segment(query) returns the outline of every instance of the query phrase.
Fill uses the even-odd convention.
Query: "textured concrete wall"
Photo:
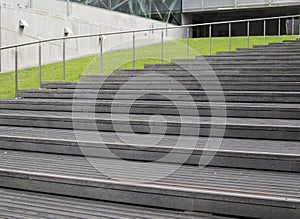
[[[44,4],[40,4],[40,1],[32,1],[33,8],[27,7],[30,1],[22,0],[20,1],[6,1],[10,3],[2,2],[1,9],[1,37],[2,35],[1,45],[5,46],[44,39],[59,37],[64,35],[64,27],[68,27],[72,31],[72,35],[77,35],[97,33],[105,33],[125,30],[140,29],[155,27],[164,27],[167,25],[161,22],[111,11],[77,4],[72,4],[70,16],[63,15],[56,10],[51,10],[58,7],[59,4],[66,4],[62,1],[50,0],[49,10],[48,11],[44,0]],[[95,38],[72,40],[67,41],[67,59],[94,54],[99,52],[99,37],[93,37]],[[43,64],[50,63],[62,60],[62,42],[52,42],[43,44],[43,52],[42,56]],[[132,34],[124,34],[118,36],[106,37],[104,41],[104,51],[114,50],[132,47]],[[29,46],[19,49],[19,64],[20,68],[38,65],[38,46]],[[160,42],[161,31],[149,32],[137,34],[137,46]],[[2,51],[2,72],[14,69],[14,50]],[[166,40],[174,39],[182,36],[181,31],[168,31],[168,37]],[[28,22],[29,26],[24,28],[23,30],[19,28],[19,19],[23,19]]]

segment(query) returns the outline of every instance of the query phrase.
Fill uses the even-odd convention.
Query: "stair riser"
[[[216,56],[219,57],[219,56],[232,57],[241,57],[239,56],[254,57],[260,56],[269,57],[285,57],[296,56],[300,55],[300,53],[298,52],[288,52],[274,53],[270,53],[252,52],[245,53],[233,52],[217,52]]]
[[[227,67],[230,66],[236,66],[249,67],[256,66],[260,67],[269,66],[281,66],[292,67],[296,67],[300,66],[300,62],[298,58],[298,60],[270,60],[260,60],[262,59],[254,60],[245,59],[243,60],[217,60],[219,59],[209,60],[208,59],[204,60],[199,58],[195,59],[185,60],[172,60],[172,63],[180,65],[193,64],[198,66],[201,67],[201,66],[206,67],[207,64],[211,65],[214,69],[215,65],[217,67],[220,65]]]
[[[300,91],[300,85],[283,85],[285,84],[277,85],[270,85],[266,84],[256,85],[228,85],[221,85],[223,90],[228,91],[296,91]],[[183,90],[175,84],[174,85],[164,84],[166,85],[158,84],[135,84],[124,86],[126,84],[122,83],[123,84],[117,85],[105,84],[101,85],[101,89],[114,90],[124,89],[127,90],[145,90],[149,89],[154,90]],[[50,84],[46,84],[41,87],[49,89],[87,89],[94,89],[99,90],[100,85],[93,85],[89,84],[85,85],[81,84],[77,86],[75,85],[60,85]],[[202,86],[196,85],[186,85],[183,83],[179,83],[183,86],[188,90],[203,90]],[[217,90],[212,87],[219,87],[219,85],[209,85],[212,86],[205,90]]]
[[[243,75],[234,75],[230,76],[224,75],[219,75],[217,78],[213,76],[205,76],[199,75],[199,80],[201,84],[202,81],[209,82],[204,84],[209,84],[213,84],[217,81],[218,83],[218,80],[221,84],[230,83],[239,83],[237,82],[244,83],[245,81],[250,82],[261,82],[259,83],[266,82],[300,82],[300,74],[298,75],[282,75],[278,74],[276,75],[269,75],[271,76],[265,75],[258,76],[256,75],[251,76]],[[131,79],[135,81],[153,81],[153,77],[142,76],[138,77],[138,75],[133,75],[131,76],[136,76],[139,78],[133,78],[129,76],[124,75],[122,76],[117,78],[111,77],[113,78],[107,78],[103,79],[95,77],[90,77],[82,78],[79,80],[83,83],[90,82],[95,82],[95,80],[103,81],[104,79],[106,83],[113,82],[113,81],[118,82],[122,82],[124,83]],[[182,80],[182,83],[192,80],[194,80],[190,77],[182,77],[174,76],[170,75],[171,78],[167,79],[166,77],[166,83],[170,83],[170,79],[178,81],[179,84]]]
[[[117,132],[125,132],[129,133],[133,131],[139,133],[151,133],[152,128],[152,134],[156,134],[198,136],[209,136],[211,129],[210,125],[204,123],[200,125],[173,123],[168,123],[167,128],[164,128],[165,123],[151,123],[151,130],[148,122],[130,122],[130,124],[126,122],[114,121],[113,125],[110,120],[98,120],[94,121],[88,120],[75,121],[76,127],[78,127],[82,130],[93,130],[93,124],[96,123],[98,130],[103,131],[115,132],[117,127]],[[287,140],[300,141],[300,130],[296,128],[280,127],[266,127],[242,125],[243,126],[227,124],[225,134],[224,132],[224,137],[237,138],[241,138],[277,140]],[[73,129],[73,121],[69,118],[64,119],[34,118],[36,117],[29,118],[23,117],[22,119],[19,117],[14,117],[2,116],[0,119],[0,124],[4,125],[30,127],[54,128],[65,129]],[[221,131],[224,126],[214,125],[214,129],[217,132]]]
[[[267,95],[261,94],[256,94],[248,95],[242,94],[244,95],[236,95],[232,96],[228,95],[224,95],[227,102],[242,102],[246,103],[250,102],[257,103],[261,102],[268,103],[299,103],[300,99],[299,95],[295,94],[293,96],[289,94],[283,94],[279,95],[271,94]],[[21,92],[20,96],[24,98],[38,98],[43,99],[41,98],[56,99],[73,99],[74,97],[73,93],[62,93],[58,92],[54,93],[43,93],[25,92]],[[185,101],[190,100],[191,95],[195,102],[208,102],[206,95],[201,94],[189,95],[185,94],[175,95],[168,94],[168,97],[175,101]],[[115,100],[115,94],[100,94],[96,97],[92,94],[78,94],[77,97],[78,98],[86,100],[90,99],[91,100]],[[166,100],[162,95],[148,94],[144,95],[140,94],[143,96],[139,100],[152,101],[164,101]],[[117,100],[131,100],[137,97],[135,95],[123,93],[119,95]],[[220,96],[214,96],[210,101],[218,102],[222,101],[222,97],[221,99]]]
[[[300,49],[300,45],[295,43],[271,43],[267,45],[255,45],[254,44],[253,49],[268,49],[272,50],[275,49],[279,50],[277,49],[288,50],[293,49],[298,50]]]
[[[156,187],[153,188],[143,187],[134,188],[133,186],[119,185],[108,185],[104,182],[92,182],[82,179],[62,179],[52,176],[44,176],[16,173],[11,173],[1,172],[1,186],[8,188],[12,188],[31,191],[40,192],[98,200],[110,201],[155,207],[189,211],[208,212],[220,214],[224,213],[246,217],[281,219],[282,218],[297,219],[300,213],[298,204],[291,204],[284,201],[273,201],[266,199],[242,197],[233,196],[228,198],[226,195],[218,195],[195,192],[191,191],[175,191],[167,188],[163,190]],[[245,198],[248,201],[245,203]]]
[[[205,66],[207,67],[199,66],[196,64],[179,64],[175,65],[151,65],[145,66],[145,69],[149,70],[154,70],[158,71],[165,70],[172,71],[177,70],[181,70],[186,69],[184,70],[192,72],[196,74],[201,70],[202,71],[213,71],[211,70],[218,71],[222,70],[241,71],[250,71],[253,73],[261,71],[278,72],[283,71],[281,72],[292,71],[296,71],[300,68],[299,67],[279,65],[277,66],[272,66],[268,65],[264,66],[248,66],[242,65],[238,66],[226,65],[228,66],[218,65],[220,66],[215,65],[211,65],[207,64]]]
[[[259,169],[300,173],[300,160],[278,155],[265,155],[241,153],[232,151],[230,152],[226,152],[218,151],[208,166],[219,167],[229,167],[253,169]],[[157,161],[168,154],[169,150],[161,148],[157,149],[145,149],[137,147],[123,146],[111,144],[106,144],[102,146],[102,144],[91,144],[79,143],[84,149],[85,156],[89,156],[107,158],[113,158],[112,156],[106,153],[107,148],[103,149],[102,147],[108,147],[111,152],[115,154],[118,158],[131,160],[151,162]],[[82,150],[80,148],[76,143],[70,142],[64,142],[41,140],[19,139],[9,139],[0,137],[0,149],[11,150],[15,150],[36,152],[57,154],[83,156]],[[185,164],[194,165],[198,165],[203,151],[197,150],[190,155]],[[166,162],[173,163],[178,163],[173,159],[165,159]],[[177,153],[179,157],[185,151],[182,151]]]
[[[249,53],[257,52],[265,54],[270,53],[299,53],[300,51],[300,49],[298,48],[278,48],[274,47],[272,48],[249,48],[251,49],[244,48],[240,49],[236,49],[236,52],[241,53],[246,53],[251,52]]]
[[[232,108],[227,106],[226,109],[226,113],[228,117],[255,118],[270,118],[291,119],[300,118],[300,111],[296,109],[272,108],[264,109],[266,108],[236,107]],[[130,108],[130,113],[135,114],[144,114],[173,115],[179,115],[178,108],[173,106],[166,106],[162,107],[158,106],[155,106],[155,102],[148,106],[123,105],[123,106],[118,105],[114,105],[113,112],[122,114],[124,113],[128,113],[128,109]],[[78,110],[84,110],[87,105],[80,107],[78,106],[74,108],[71,104],[67,105],[62,105],[58,104],[50,105],[42,104],[44,105],[28,104],[4,104],[0,103],[0,109],[24,110],[43,111],[49,110],[54,111],[71,112],[78,108]],[[86,112],[111,113],[111,104],[101,104],[96,106],[94,111],[85,110]],[[198,108],[199,116],[211,116],[211,109],[208,107],[202,107]],[[180,106],[180,112],[182,116],[191,116],[195,115],[191,112],[191,109]],[[216,111],[220,110],[220,108],[212,108]]]
[[[208,62],[240,62],[244,61],[252,63],[253,62],[271,62],[278,61],[279,63],[299,61],[299,57],[295,56],[278,57],[258,56],[252,56],[254,57],[248,56],[237,57],[235,56],[209,56],[211,57],[205,56],[197,56],[194,58],[201,60],[205,60]]]

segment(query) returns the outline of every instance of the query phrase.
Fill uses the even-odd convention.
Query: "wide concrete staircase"
[[[0,157],[0,216],[31,217],[110,218],[246,218],[300,218],[300,39],[246,49],[239,49],[235,52],[223,52],[213,56],[197,57],[191,60],[173,60],[173,64],[149,65],[140,70],[118,70],[112,75],[83,75],[77,83],[64,82],[43,84],[44,89],[21,91],[21,99],[0,100]],[[212,158],[211,162],[201,163],[206,158]],[[162,169],[151,168],[153,162]],[[171,173],[162,177],[163,171]]]

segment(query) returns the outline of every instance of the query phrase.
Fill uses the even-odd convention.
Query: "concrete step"
[[[183,165],[169,176],[153,181],[142,182],[138,181],[144,172],[150,173],[154,176],[158,176],[160,169],[150,169],[138,162],[139,170],[133,169],[119,160],[105,159],[96,159],[92,161],[120,177],[115,180],[98,171],[84,158],[62,155],[46,155],[37,153],[6,151],[1,151],[1,158],[0,163],[3,168],[0,169],[1,183],[3,187],[30,191],[47,193],[84,198],[130,204],[172,209],[183,211],[204,212],[226,215],[235,215],[239,217],[266,218],[288,218],[295,219],[299,217],[300,211],[300,176],[296,173],[291,173],[255,170],[244,170],[232,168],[225,169],[213,167],[201,168]],[[161,168],[172,170],[175,164],[164,164]]]
[[[283,41],[279,43],[280,42],[275,42],[271,43],[271,42],[268,44],[297,44],[295,45],[299,44],[299,41],[296,39],[299,39],[299,36],[298,35],[294,35],[294,39],[287,40],[283,40]]]
[[[272,47],[282,48],[280,47],[287,48],[291,47],[296,48],[300,48],[300,46],[299,42],[295,40],[289,40],[291,41],[286,40],[288,41],[278,42],[271,42],[266,45],[256,45],[252,46],[255,48],[256,47],[267,47],[274,48]]]
[[[255,45],[254,44],[253,49],[281,49],[285,50],[294,49],[298,49],[296,50],[300,49],[300,44],[298,43],[293,42],[291,43],[287,42],[281,43],[276,42],[278,43],[270,43],[267,45]]]
[[[130,83],[137,82],[135,83],[152,81],[169,83],[172,82],[185,83],[185,84],[205,81],[205,84],[213,84],[217,81],[224,83],[232,83],[236,82],[243,83],[249,83],[256,82],[260,83],[265,82],[271,83],[272,82],[280,82],[284,83],[289,82],[295,83],[300,81],[300,76],[299,72],[284,73],[276,72],[276,71],[268,73],[258,72],[255,73],[250,71],[248,72],[241,73],[237,71],[228,72],[216,73],[212,70],[209,72],[203,72],[199,71],[195,72],[193,69],[191,72],[180,70],[180,67],[176,67],[169,65],[171,66],[156,66],[157,70],[151,69],[145,70],[124,70],[110,76],[96,75],[87,75],[80,78],[80,83],[91,82],[105,82],[109,83],[118,82],[124,82],[131,81]],[[177,70],[170,70],[173,68],[177,68]],[[160,74],[157,73],[158,70]]]
[[[235,61],[236,62],[226,61],[204,61],[197,59],[191,59],[187,60],[182,60],[182,62],[179,61],[181,60],[172,60],[173,63],[179,65],[179,66],[183,65],[184,67],[187,65],[191,64],[195,65],[199,68],[207,68],[207,65],[209,65],[214,69],[218,69],[220,65],[223,68],[227,68],[231,66],[234,67],[244,67],[242,68],[251,67],[256,67],[254,66],[262,67],[266,66],[267,67],[271,66],[278,67],[297,67],[300,65],[300,61],[286,61],[282,62],[276,61],[272,61],[268,62],[268,61],[259,62],[253,61],[254,62],[246,61],[248,62],[243,61],[239,62]]]
[[[147,141],[147,135],[142,134],[99,132],[101,139],[90,139],[88,142],[78,138],[72,130],[43,128],[4,126],[0,126],[0,149],[7,150],[13,150],[34,152],[67,155],[85,156],[89,156],[101,158],[116,158],[105,151],[108,149],[116,156],[121,159],[152,162],[157,161],[164,157],[166,157],[160,162],[181,164],[182,160],[186,164],[199,166],[201,156],[205,153],[215,153],[213,159],[208,165],[212,167],[233,167],[238,168],[267,170],[291,172],[300,172],[300,153],[299,149],[300,143],[296,141],[281,141],[242,139],[225,138],[221,141],[218,139],[214,139],[215,145],[207,146],[208,137],[199,137],[196,144],[194,138],[186,136],[182,142],[178,144],[178,138],[175,136],[168,136],[152,135],[152,139],[161,139],[160,143],[155,143]],[[96,136],[92,131],[83,131],[80,133],[89,136]],[[135,143],[125,142],[121,139],[136,139]],[[167,155],[172,151],[173,156],[169,160]],[[185,159],[179,156],[185,156]]]
[[[172,64],[176,64],[180,67],[181,66],[184,68],[191,65],[192,67],[196,67],[203,70],[206,69],[211,69],[222,70],[238,68],[239,69],[252,69],[256,67],[260,69],[264,68],[264,67],[268,68],[273,67],[273,68],[280,67],[280,68],[287,67],[288,69],[292,69],[300,66],[300,62],[298,61],[291,61],[279,62],[274,61],[266,62],[267,61],[259,62],[254,61],[252,62],[227,62],[229,61],[221,62],[204,62],[198,59],[190,59],[188,60],[172,60]]]
[[[1,207],[0,216],[2,218],[43,218],[41,219],[51,218],[55,219],[60,218],[70,219],[73,218],[84,219],[88,218],[92,219],[101,218],[113,218],[117,219],[132,218],[144,219],[151,218],[166,219],[164,218],[185,219],[221,219],[224,217],[214,216],[212,214],[192,213],[180,211],[175,211],[165,210],[158,208],[149,208],[99,201],[95,201],[86,199],[44,194],[43,193],[31,192],[0,188],[0,209]]]
[[[209,61],[233,61],[231,62],[238,61],[238,62],[245,61],[253,62],[256,61],[265,61],[269,62],[274,61],[282,62],[289,61],[299,61],[299,56],[293,56],[295,55],[287,56],[266,56],[262,55],[258,56],[235,56],[237,55],[229,56],[231,55],[223,56],[219,55],[215,55],[213,56],[196,56],[195,58],[197,59]]]
[[[236,59],[232,61],[232,60],[206,60],[198,58],[195,59],[187,59],[189,60],[183,59],[174,59],[173,58],[172,63],[180,65],[193,64],[194,64],[200,67],[203,65],[204,66],[208,64],[212,66],[213,69],[215,65],[221,65],[228,66],[226,65],[241,66],[259,66],[261,67],[270,65],[271,66],[285,66],[285,65],[289,67],[295,66],[299,66],[300,62],[300,58],[293,60],[266,60],[268,59],[262,60],[254,60],[248,59],[246,62],[245,59],[241,60]]]
[[[223,102],[225,97],[226,102],[238,102],[247,103],[251,102],[256,103],[293,103],[298,104],[300,100],[299,92],[284,92],[262,91],[223,91],[225,92],[217,91],[193,91],[185,92],[181,91],[151,90],[126,90],[118,93],[118,90],[100,90],[99,92],[96,90],[78,90],[75,97],[73,91],[69,89],[57,89],[53,90],[32,90],[20,91],[19,95],[24,98],[55,99],[74,99],[72,98],[83,100],[113,100],[117,101],[122,100],[131,100],[139,95],[139,100],[148,101],[166,101],[166,96],[173,101],[190,101],[192,97],[195,102],[207,102],[209,95],[211,102]]]
[[[240,66],[230,66],[232,65],[222,66],[223,65],[216,66],[207,64],[203,65],[191,64],[187,64],[183,62],[184,63],[172,64],[153,64],[145,65],[146,70],[147,69],[156,70],[177,70],[194,71],[195,73],[203,71],[213,71],[211,70],[217,71],[222,70],[243,71],[250,71],[254,72],[265,71],[263,72],[269,71],[276,72],[281,71],[279,72],[290,71],[298,71],[296,70],[300,68],[297,66],[280,65],[264,66],[246,66],[241,64]]]
[[[81,130],[93,130],[97,129],[100,131],[134,133],[177,135],[190,136],[207,136],[212,135],[218,137],[214,133],[221,133],[225,129],[224,137],[233,138],[251,138],[258,139],[289,140],[296,141],[300,140],[300,120],[261,119],[249,118],[216,118],[188,116],[164,116],[164,118],[153,118],[153,115],[144,115],[132,114],[129,116],[122,114],[96,113],[98,114],[88,113],[84,113],[84,108],[81,112],[74,113],[62,112],[35,111],[0,110],[0,125],[12,126],[33,127],[49,128],[70,129],[76,127]],[[211,132],[212,128],[217,132]]]
[[[288,47],[290,48],[282,47],[283,48],[277,47],[261,47],[257,48],[257,47],[255,48],[238,48],[237,47],[236,52],[260,52],[265,54],[268,53],[276,53],[285,52],[289,52],[294,53],[292,52],[298,53],[300,52],[300,48],[296,47]]]
[[[81,82],[77,83],[63,82],[54,82],[46,83],[42,84],[42,88],[51,89],[86,89],[117,90],[121,89],[126,90],[145,90],[149,89],[156,90],[181,90],[185,89],[190,90],[203,90],[204,88],[197,81],[183,82],[180,83],[181,86],[177,86],[179,82],[175,81],[171,82],[152,81],[140,82],[132,82],[127,85],[124,81],[119,82],[119,81],[108,82],[104,81],[103,83],[95,82]],[[222,90],[231,91],[237,90],[240,91],[244,90],[251,91],[300,91],[300,82],[236,82],[228,82],[226,81],[221,83]],[[209,82],[204,85],[207,86],[204,90],[213,90],[220,89],[220,85],[218,82],[212,83]]]
[[[290,52],[286,51],[280,52],[272,52],[274,51],[268,52],[251,51],[245,52],[236,51],[233,51],[229,52],[217,52],[216,56],[262,56],[262,55],[266,57],[276,57],[283,56],[281,57],[295,56],[299,56],[300,54],[300,52]]]
[[[76,106],[87,107],[86,112],[109,113],[111,112],[111,107],[113,107],[113,112],[122,114],[123,113],[128,113],[128,109],[130,109],[130,113],[137,114],[179,115],[188,116],[194,115],[193,109],[197,108],[200,116],[211,116],[211,110],[216,110],[216,111],[224,109],[224,104],[199,102],[191,104],[185,101],[169,102],[171,101],[140,101],[138,100],[133,103],[130,101],[123,100],[119,101],[105,101],[105,100],[93,102],[86,100],[76,100]],[[300,108],[299,104],[289,104],[255,103],[234,103],[226,102],[226,113],[228,117],[260,118],[267,118],[290,119],[300,118]],[[0,100],[0,109],[7,110],[20,110],[43,111],[49,110],[50,111],[58,111],[69,112],[76,111],[77,107],[72,107],[74,103],[72,99],[31,99],[28,98],[16,100],[14,99]]]

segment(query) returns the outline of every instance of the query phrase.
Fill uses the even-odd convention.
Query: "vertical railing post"
[[[161,61],[163,65],[164,62],[164,31],[162,28],[161,37]]]
[[[298,21],[299,24],[298,25],[299,34],[298,32],[299,37],[300,35],[300,15],[298,18],[299,23]]]
[[[190,35],[189,31],[189,27],[187,27],[186,30],[186,58],[189,59],[189,39]]]
[[[279,17],[278,22],[278,42],[280,42],[281,38],[281,20]]]
[[[247,25],[247,36],[248,40],[247,47],[250,48],[250,23],[248,20]]]
[[[135,32],[133,32],[133,41],[132,56],[132,67],[135,68],[135,46],[136,48],[135,41],[136,39]]]
[[[100,74],[104,73],[103,72],[103,38],[100,34],[99,39],[100,51],[99,58],[100,60],[99,59],[100,63]]]
[[[18,98],[19,98],[18,87],[18,47],[15,47],[15,97]]]
[[[295,30],[295,19],[293,16],[292,21],[292,40],[294,40]]]
[[[264,24],[263,27],[264,25],[263,29],[264,41],[264,45],[266,45],[266,20],[264,20]]]
[[[42,56],[41,58],[42,54],[42,47],[41,43],[39,43],[39,47],[38,62],[38,77],[39,89],[41,89],[42,85]]]
[[[212,26],[210,23],[209,28],[209,54],[212,55]]]
[[[32,8],[33,4],[32,6],[32,0],[29,0],[29,8]]]
[[[63,61],[62,66],[63,64],[62,69],[62,81],[65,81],[65,75],[66,71],[65,73],[66,69],[66,42],[64,38],[63,41]]]
[[[229,51],[231,51],[231,50],[232,44],[231,46],[232,42],[231,40],[233,39],[231,39],[232,35],[232,25],[233,24],[229,23],[229,42],[228,40],[229,46]]]

